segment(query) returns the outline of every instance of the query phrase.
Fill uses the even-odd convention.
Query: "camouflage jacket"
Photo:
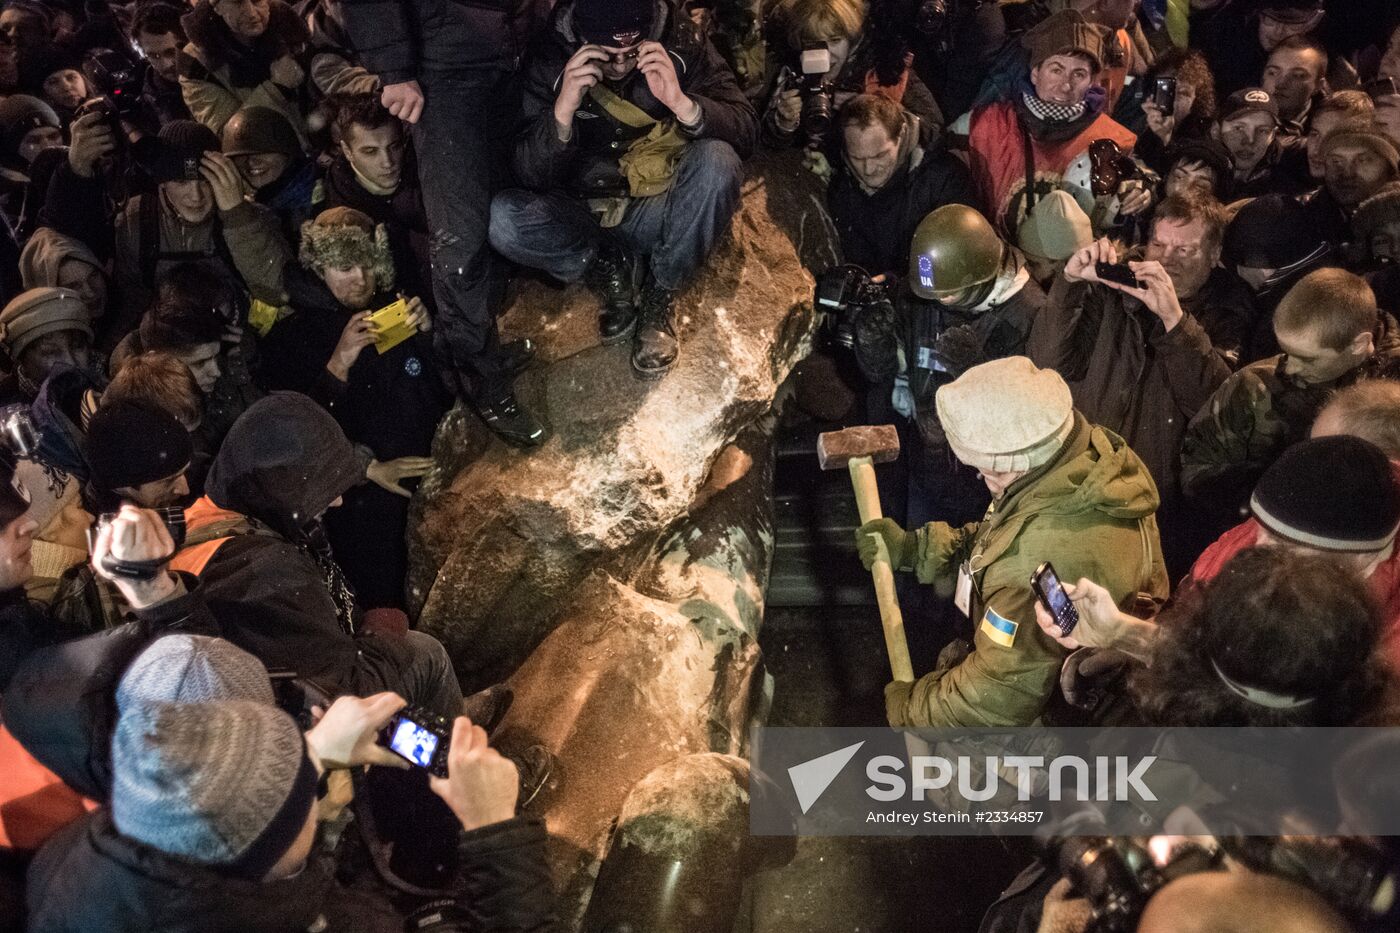
[[[1329,384],[1307,384],[1285,374],[1286,357],[1278,355],[1255,362],[1230,376],[1189,423],[1183,443],[1181,483],[1187,496],[1242,503],[1260,476],[1285,448],[1306,437],[1316,415],[1331,393],[1366,378],[1400,378],[1400,327],[1392,316],[1382,312],[1375,353],[1363,365]]]
[[[1063,580],[1091,579],[1106,587],[1122,606],[1144,591],[1161,600],[1169,590],[1155,517],[1160,498],[1148,470],[1122,439],[1075,414],[1076,426],[1058,457],[1015,483],[989,509],[982,521],[961,527],[932,522],[917,531],[917,550],[909,570],[947,596],[952,593],[961,565],[966,562],[973,583],[968,612],[976,629],[972,652],[956,664],[945,664],[912,684],[895,682],[886,687],[886,706],[892,726],[976,727],[1026,726],[1036,722],[1053,692],[1066,651],[1042,632],[1035,619],[1031,576],[1042,561],[1050,560]]]

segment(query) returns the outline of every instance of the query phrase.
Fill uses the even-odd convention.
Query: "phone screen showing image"
[[[1037,589],[1042,600],[1063,634],[1068,636],[1079,621],[1078,612],[1051,566],[1047,562],[1037,576]]]
[[[389,745],[392,750],[409,761],[421,767],[428,768],[432,763],[440,738],[428,729],[409,719],[400,719],[395,725]]]

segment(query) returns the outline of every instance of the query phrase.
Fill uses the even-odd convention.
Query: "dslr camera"
[[[84,59],[82,68],[89,90],[108,105],[104,109],[119,118],[130,116],[140,108],[142,84],[141,75],[134,63],[126,56],[109,49],[95,49]]]
[[[832,65],[829,43],[823,41],[805,44],[799,56],[798,69],[785,68],[779,87],[780,91],[796,87],[802,100],[799,129],[811,144],[820,144],[830,130],[834,119],[834,84],[825,78]]]
[[[819,316],[819,333],[828,347],[854,349],[856,319],[864,313],[877,309],[892,311],[892,297],[889,282],[877,282],[862,268],[852,265],[842,265],[829,270],[818,278],[815,295],[816,310]]]
[[[1048,861],[1070,879],[1074,893],[1088,900],[1094,913],[1089,929],[1098,933],[1128,933],[1136,928],[1149,899],[1170,881],[1189,874],[1223,870],[1226,856],[1258,873],[1270,874],[1310,889],[1363,929],[1393,929],[1400,920],[1400,907],[1397,903],[1397,867],[1381,850],[1359,840],[1342,838],[1228,836],[1200,845],[1194,843],[1178,846],[1165,864],[1157,865],[1144,842],[1134,837],[1083,836],[1049,840]]]

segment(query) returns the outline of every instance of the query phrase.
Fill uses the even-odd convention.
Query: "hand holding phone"
[[[1031,585],[1041,602],[1049,612],[1054,623],[1064,637],[1068,637],[1081,620],[1078,611],[1056,574],[1052,564],[1047,561],[1039,565],[1031,579]]]
[[[1098,279],[1103,282],[1116,284],[1135,289],[1143,288],[1142,283],[1127,264],[1113,263],[1100,261],[1095,263],[1095,273]]]

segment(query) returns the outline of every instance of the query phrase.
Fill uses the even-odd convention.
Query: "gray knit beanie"
[[[225,639],[177,633],[164,636],[154,641],[129,665],[118,686],[116,696],[119,711],[124,712],[144,703],[163,702],[186,704],[225,700],[245,700],[271,705],[275,703],[267,670],[257,658]]]
[[[125,836],[161,852],[251,880],[260,880],[286,854],[301,832],[316,798],[317,774],[295,721],[275,707],[245,699],[195,704],[139,703],[122,713],[113,738],[112,757],[113,781],[111,811],[116,828]]]

